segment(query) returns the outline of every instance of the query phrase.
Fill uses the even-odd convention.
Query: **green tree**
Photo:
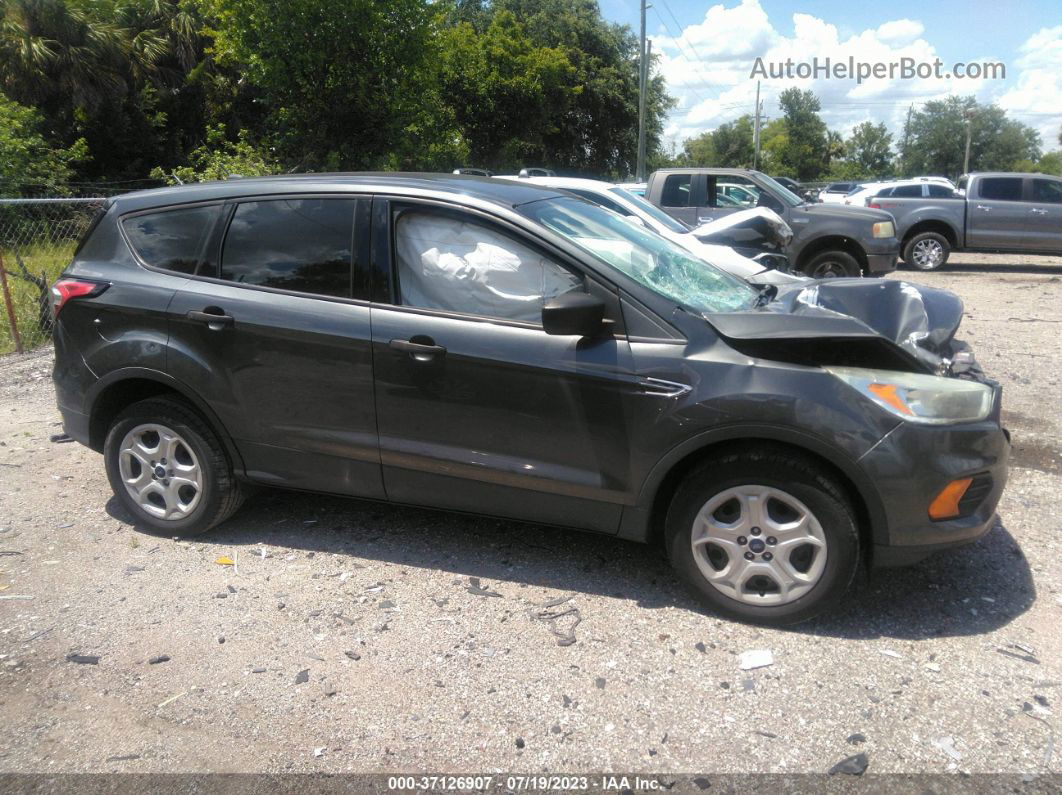
[[[778,153],[781,168],[802,181],[815,179],[823,174],[828,166],[830,155],[830,145],[825,124],[819,116],[820,102],[812,91],[792,87],[779,94],[779,102],[786,128],[786,143]]]
[[[41,134],[42,117],[36,110],[22,105],[0,93],[0,191],[4,195],[43,195],[66,192],[66,182],[71,176],[74,164],[86,156],[86,147],[83,140],[78,140],[70,148],[54,148]]]
[[[437,17],[427,0],[202,0],[211,17],[212,55],[221,65],[239,70],[255,89],[266,113],[267,131],[274,140],[282,159],[304,169],[354,169],[399,165],[427,150],[429,144],[458,140],[459,136],[438,109],[441,104],[433,77],[437,52],[434,35]]]
[[[965,153],[966,125],[969,119],[971,140],[970,153],[970,170],[1009,170],[1022,160],[1038,160],[1040,155],[1040,137],[1033,128],[1006,117],[1005,111],[994,105],[979,105],[973,97],[951,96],[943,100],[929,102],[912,114],[906,147],[901,147],[901,161],[907,175],[930,174],[957,177],[962,173]]]
[[[732,168],[751,168],[754,157],[754,143],[753,139],[754,123],[751,115],[746,114],[735,120],[721,124],[712,134],[712,138],[718,166]]]
[[[170,169],[158,167],[152,170],[150,177],[173,184],[177,184],[226,179],[231,176],[261,176],[278,173],[279,165],[266,149],[251,143],[249,130],[240,130],[236,142],[227,139],[224,125],[208,127],[205,143],[191,152],[188,165]]]
[[[856,126],[845,144],[845,165],[850,166],[854,178],[881,177],[888,175],[892,168],[892,135],[888,132],[884,123],[875,124],[868,120]]]
[[[697,136],[684,140],[682,158],[683,164],[690,167],[713,166],[717,165],[718,160],[714,142],[714,132],[706,131]]]
[[[528,36],[525,28],[510,11],[502,10],[492,15],[480,34],[470,22],[462,20],[440,32],[441,97],[453,111],[454,117],[467,147],[470,164],[495,170],[549,160],[546,139],[561,123],[579,89],[571,84],[574,70],[565,53],[559,48],[537,46]]]

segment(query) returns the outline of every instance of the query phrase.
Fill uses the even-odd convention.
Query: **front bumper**
[[[895,270],[898,262],[898,251],[894,251],[887,253],[867,253],[866,257],[867,261],[867,272],[873,274],[878,274],[891,272]]]
[[[998,395],[994,418],[983,422],[952,426],[923,426],[905,422],[899,425],[862,457],[860,464],[879,492],[885,515],[873,540],[872,564],[878,566],[903,565],[914,562],[936,551],[973,542],[989,531],[994,524],[996,507],[1006,484],[1010,437],[998,422]],[[949,482],[970,476],[987,485],[981,490],[982,496],[957,518],[938,521],[929,518],[929,505]]]

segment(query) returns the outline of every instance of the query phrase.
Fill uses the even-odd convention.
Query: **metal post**
[[[641,0],[640,7],[640,45],[638,140],[636,171],[636,181],[640,182],[645,180],[645,129],[646,97],[648,77],[648,62],[646,50],[646,0]]]
[[[760,80],[757,80],[755,108],[754,141],[754,154],[753,171],[758,169],[760,149],[760,120],[761,116],[760,93]]]
[[[15,347],[17,353],[23,353],[23,348],[17,325],[13,304],[6,276],[6,271],[4,267],[2,252],[0,252],[0,286],[2,286],[2,290],[10,327]]]
[[[964,161],[963,172],[964,175],[969,173],[969,166],[971,142],[972,112],[968,110],[965,113],[965,120],[966,132]]]

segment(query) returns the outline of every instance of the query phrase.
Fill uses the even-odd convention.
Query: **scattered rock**
[[[145,567],[141,566],[134,565],[130,565],[125,568],[125,574],[130,575],[136,573],[145,571]]]
[[[255,674],[265,673],[267,669],[263,667],[255,667],[257,668],[253,668],[251,672]]]
[[[309,681],[309,669],[304,669],[298,673],[294,681],[295,685],[303,684]]]
[[[127,755],[110,756],[106,758],[105,762],[116,762],[131,761],[136,760],[140,758],[140,754],[131,754]]]
[[[933,662],[929,662],[924,665],[924,667],[927,671],[934,672],[941,672],[941,666],[937,663]]]
[[[704,777],[697,777],[693,779],[693,783],[701,790],[708,790],[711,786],[711,782],[708,778]]]
[[[933,746],[951,758],[953,761],[958,762],[962,760],[962,755],[955,747],[953,738],[949,736],[939,738],[933,742]]]
[[[751,670],[772,665],[774,662],[772,651],[764,649],[744,651],[738,656],[740,670]]]
[[[286,606],[284,602],[280,602],[276,605],[278,610],[283,610]]]
[[[154,665],[164,663],[170,661],[172,657],[164,654],[153,657],[148,660],[149,664]]]
[[[760,730],[756,730],[755,733],[766,738],[773,739],[778,738],[778,735],[771,732]]]
[[[852,734],[847,737],[846,742],[853,745],[864,743],[866,740],[866,736],[862,733],[857,732]]]
[[[466,588],[467,592],[475,595],[491,597],[501,597],[501,594],[482,586],[481,586],[479,577],[469,577],[469,586]]]
[[[219,644],[223,644],[226,642],[226,638],[223,636],[219,636],[217,640]]]
[[[518,749],[523,749],[525,746],[525,742],[523,738],[517,737],[515,741],[515,744]]]
[[[866,770],[869,764],[869,760],[866,753],[859,753],[842,760],[829,769],[829,775],[843,774],[848,775],[861,776]]]
[[[604,689],[606,685],[606,679],[602,677],[597,677],[595,680],[595,686],[599,689]]]
[[[391,600],[384,600],[378,605],[379,609],[386,610],[391,610],[396,608],[396,603]]]
[[[68,654],[66,658],[67,661],[80,664],[94,665],[98,665],[100,657],[97,655]]]
[[[704,642],[698,642],[694,645],[696,650],[702,653],[706,653],[706,648]]]
[[[219,599],[225,599],[229,596],[228,592],[220,592],[216,594],[214,598]]]
[[[361,658],[360,654],[352,650],[348,650],[343,653],[350,659],[356,661],[360,660]]]

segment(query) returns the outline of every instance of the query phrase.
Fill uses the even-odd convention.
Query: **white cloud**
[[[758,0],[741,0],[735,5],[718,4],[708,8],[703,22],[686,27],[679,36],[653,36],[653,46],[670,91],[680,102],[665,130],[665,139],[683,140],[753,110],[757,80],[749,77],[758,56],[766,66],[772,63],[823,61],[839,62],[892,63],[908,57],[918,63],[932,63],[939,56],[934,45],[924,37],[925,29],[921,21],[905,18],[888,21],[876,27],[844,36],[827,20],[805,13],[792,14],[793,35],[784,35],[772,23]],[[899,133],[909,106],[952,94],[975,95],[982,101],[997,101],[1016,112],[1062,108],[1062,27],[1041,30],[1022,47],[1022,56],[1008,68],[1008,81],[960,79],[951,76],[903,79],[898,75],[863,80],[810,77],[806,79],[763,79],[761,93],[768,118],[778,117],[777,95],[793,85],[814,91],[823,103],[822,116],[830,127],[846,133],[863,120],[884,121],[895,134]],[[1044,133],[1046,149],[1056,145],[1059,118],[1015,116],[1023,122],[1057,128],[1051,137]],[[1001,60],[998,55],[969,55],[968,62]],[[943,71],[946,75],[952,65],[944,62]]]
[[[1020,70],[1012,85],[998,98],[998,104],[1021,121],[1040,130],[1045,152],[1059,147],[1058,135],[1062,119],[1062,26],[1042,29],[1029,38],[1019,49],[1021,55],[1014,63]]]

